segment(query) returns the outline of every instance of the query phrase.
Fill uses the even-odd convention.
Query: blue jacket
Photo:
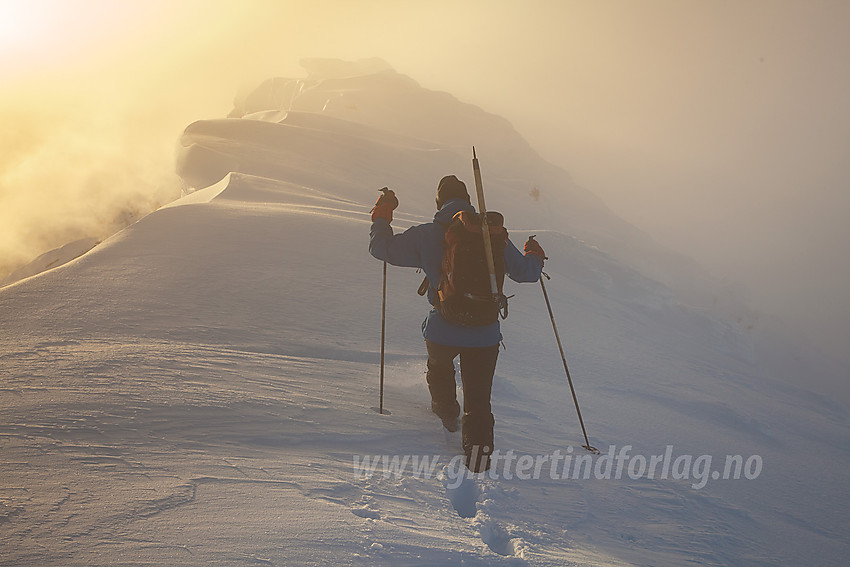
[[[457,212],[463,210],[475,211],[472,205],[461,199],[451,199],[435,215],[433,222],[414,226],[399,234],[394,234],[389,222],[384,219],[377,219],[371,224],[369,250],[372,256],[395,266],[421,268],[432,285],[428,291],[428,299],[432,306],[436,303],[436,292],[433,287],[435,282],[440,282],[445,230]],[[445,321],[437,309],[432,309],[423,323],[423,334],[426,340],[443,345],[463,347],[486,347],[498,344],[501,339],[500,325],[498,321],[492,325],[472,328],[453,325]],[[506,275],[516,282],[535,282],[539,279],[543,265],[542,259],[534,255],[524,255],[509,241],[505,250]]]

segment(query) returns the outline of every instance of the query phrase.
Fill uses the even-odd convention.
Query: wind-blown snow
[[[7,277],[0,281],[0,286],[4,286],[38,274],[42,272],[62,265],[86,253],[99,243],[99,239],[94,237],[90,237],[73,241],[55,249],[49,251],[39,256],[27,264],[9,274]]]
[[[759,366],[747,331],[724,315],[682,303],[682,292],[639,271],[621,258],[634,242],[605,248],[628,230],[576,188],[543,187],[544,204],[527,194],[536,179],[557,180],[557,172],[534,164],[513,168],[499,148],[516,142],[484,139],[477,143],[490,208],[504,212],[515,243],[535,233],[549,255],[547,284],[592,444],[605,452],[631,445],[630,455],[711,455],[718,471],[726,455],[759,456],[764,466],[756,479],[708,480],[698,489],[696,478],[551,479],[546,466],[538,479],[480,477],[457,484],[451,466],[459,444],[430,412],[419,326],[428,306],[414,293],[421,277],[412,270],[389,268],[386,416],[376,414],[382,266],[367,254],[368,211],[382,185],[390,185],[400,196],[396,230],[430,218],[435,185],[441,175],[454,172],[471,185],[469,149],[368,123],[381,106],[366,94],[393,78],[418,91],[418,104],[454,105],[449,95],[435,95],[385,71],[348,78],[360,86],[348,93],[344,77],[316,83],[370,108],[369,120],[349,121],[324,107],[280,114],[272,121],[238,118],[199,122],[186,129],[180,172],[200,190],[144,218],[74,261],[0,290],[0,544],[2,565],[86,564],[455,565],[844,565],[849,554],[846,480],[850,453],[847,411],[820,396],[778,384]],[[493,392],[497,448],[521,455],[581,454],[581,434],[539,286],[511,284],[513,297]],[[352,462],[375,456],[440,456],[430,479],[413,474],[358,476]],[[605,224],[593,229],[575,213],[591,215]]]

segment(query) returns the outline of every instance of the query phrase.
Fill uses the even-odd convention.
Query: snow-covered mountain
[[[238,100],[230,118],[192,123],[181,140],[178,171],[197,191],[153,213],[73,261],[0,290],[0,479],[0,564],[371,565],[844,565],[849,552],[846,471],[850,461],[850,418],[843,407],[815,394],[779,384],[760,366],[749,336],[739,321],[687,299],[693,270],[615,217],[562,171],[542,161],[505,121],[441,93],[433,93],[376,61],[353,63],[310,60],[307,79],[274,79]],[[547,284],[592,444],[604,454],[587,456],[539,285],[515,285],[493,392],[497,447],[506,458],[480,479],[458,478],[458,443],[429,411],[420,323],[427,310],[415,271],[389,268],[385,415],[377,415],[382,267],[367,254],[369,208],[385,184],[399,193],[396,230],[431,218],[436,181],[453,172],[471,185],[471,145],[478,149],[489,207],[504,212],[515,243],[535,233],[549,255]]]
[[[311,58],[301,63],[309,72],[307,79],[273,78],[237,98],[229,117],[249,120],[206,120],[191,125],[183,135],[177,170],[190,186],[203,187],[218,181],[227,172],[236,171],[274,178],[298,179],[304,144],[328,148],[321,164],[347,186],[359,188],[370,197],[375,188],[391,184],[404,199],[408,210],[430,212],[433,207],[434,180],[448,171],[468,174],[472,145],[477,147],[482,160],[490,207],[508,212],[514,225],[560,230],[599,246],[622,262],[646,272],[686,293],[688,301],[714,305],[718,299],[716,286],[702,285],[711,278],[688,259],[659,248],[648,236],[610,212],[597,196],[575,183],[567,172],[543,160],[505,119],[453,98],[450,94],[421,88],[413,79],[396,72],[379,59],[350,62]],[[228,152],[233,143],[252,148],[252,152]],[[336,152],[342,152],[349,160],[339,160]],[[352,160],[358,167],[350,170]]]

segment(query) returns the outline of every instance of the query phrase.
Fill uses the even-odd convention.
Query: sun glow
[[[52,24],[49,14],[49,6],[44,2],[29,2],[25,0],[0,0],[0,47],[3,51],[25,49],[37,44],[49,35],[48,31]]]
[[[37,74],[46,69],[66,67],[69,63],[80,64],[113,52],[122,46],[139,37],[152,21],[156,10],[163,6],[155,1],[146,3],[131,1],[114,2],[103,0],[0,0],[0,81],[11,79],[20,74]]]

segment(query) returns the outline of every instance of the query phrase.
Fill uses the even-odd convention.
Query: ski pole
[[[379,405],[377,409],[378,414],[390,414],[383,409],[384,385],[385,350],[386,322],[386,307],[387,285],[387,262],[383,261],[383,268],[382,303],[381,345],[380,364],[379,399]]]
[[[568,367],[566,359],[555,321],[552,309],[546,288],[542,277],[539,279],[553,328],[556,340],[560,353],[578,416],[586,444],[581,446],[593,454],[598,454],[601,452],[598,449],[590,445],[583,420],[572,379]],[[549,279],[547,274],[541,272],[541,275]]]

